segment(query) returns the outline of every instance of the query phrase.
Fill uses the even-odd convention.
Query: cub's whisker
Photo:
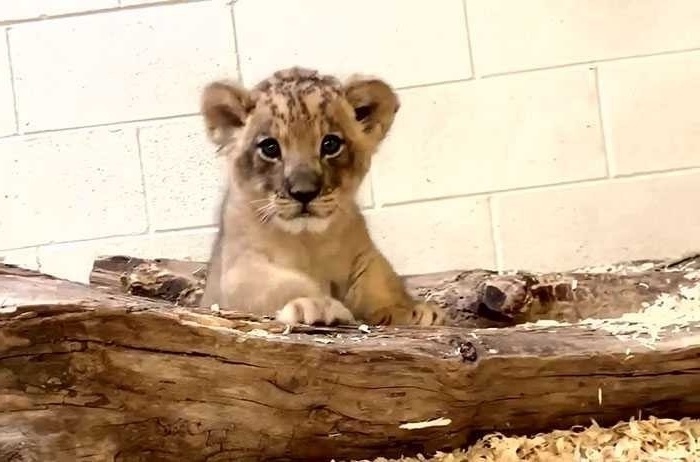
[[[268,203],[256,209],[256,214],[262,223],[267,223],[274,215],[276,211],[276,207],[274,203],[268,201]]]

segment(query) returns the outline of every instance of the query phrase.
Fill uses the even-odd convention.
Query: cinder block
[[[441,200],[387,207],[365,212],[370,232],[377,245],[400,274],[414,274],[479,267],[495,268],[493,243],[491,233],[489,208],[486,198],[465,198],[459,199]]]
[[[32,131],[92,125],[119,121],[138,120],[164,116],[197,113],[200,90],[210,79],[236,75],[235,51],[231,17],[227,6],[221,3],[198,2],[121,11],[17,25],[9,32],[21,130]]]
[[[604,148],[600,128],[594,76],[590,70],[578,68],[546,71],[413,89],[401,91],[402,107],[397,116],[393,132],[375,159],[376,179],[374,186],[375,198],[379,203],[392,203],[564,182],[601,177],[606,173]]]
[[[109,255],[124,255],[145,258],[167,258],[186,259],[205,262],[209,259],[211,247],[216,231],[211,229],[202,229],[183,232],[161,233],[123,238],[98,240],[77,243],[46,246],[39,248],[38,253],[42,271],[55,276],[84,283],[89,282],[89,276],[95,257]]]
[[[565,270],[586,265],[607,264],[624,260],[674,257],[700,248],[700,216],[697,212],[700,193],[700,173],[691,173],[608,181],[586,185],[507,194],[497,198],[497,221],[503,248],[504,266],[509,269]]]
[[[108,8],[116,8],[119,4],[119,0],[8,0],[0,0],[0,21],[8,21],[32,19],[37,19],[45,17],[80,12],[93,11],[97,11]]]
[[[606,132],[613,159],[613,173],[625,174],[700,166],[700,86],[700,52],[680,54],[601,64],[599,71],[601,102]]]
[[[99,130],[81,130],[32,136],[13,137],[0,140],[0,169],[2,179],[0,202],[0,232],[0,248],[17,248],[40,244],[143,232],[146,228],[142,182],[135,134],[134,130],[103,129]]]
[[[151,229],[162,230],[216,224],[218,208],[225,183],[225,164],[223,156],[217,156],[214,146],[206,138],[203,122],[199,116],[141,127],[139,136],[150,219]]]
[[[465,19],[461,0],[442,0],[431,3],[429,7],[422,3],[403,0],[356,0],[351,3],[330,7],[326,0],[239,0],[234,5],[234,10],[241,68],[246,85],[254,84],[278,68],[299,65],[343,75],[352,73],[375,74],[387,79],[396,87],[469,78],[471,74]]]
[[[7,41],[5,38],[6,29],[0,28],[0,136],[8,135],[16,132],[14,104],[12,88],[10,64],[8,58]]]
[[[672,5],[666,0],[609,1],[549,0],[467,0],[467,9],[475,72],[480,75],[590,61],[700,47],[700,2],[693,0],[674,0]]]

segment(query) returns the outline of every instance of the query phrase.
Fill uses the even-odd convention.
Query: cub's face
[[[203,92],[202,109],[209,138],[225,151],[230,161],[231,177],[237,192],[263,223],[270,223],[290,232],[322,232],[335,216],[354,207],[355,194],[370,166],[371,157],[390,129],[399,106],[398,98],[387,84],[378,79],[353,79],[343,85],[333,77],[320,75],[315,71],[293,68],[276,73],[249,91],[233,83],[220,81],[209,84]]]

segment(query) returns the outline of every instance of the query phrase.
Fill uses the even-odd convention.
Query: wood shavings
[[[361,332],[368,334],[370,333],[370,328],[369,326],[365,324],[360,324],[357,329]]]
[[[399,428],[409,430],[413,430],[434,427],[438,427],[447,426],[451,424],[451,419],[447,418],[439,418],[431,420],[418,422],[412,422],[406,423],[399,425]]]
[[[624,341],[634,340],[651,349],[659,341],[662,334],[669,331],[679,331],[684,328],[700,324],[700,283],[690,286],[680,286],[677,295],[662,294],[652,303],[643,304],[641,311],[626,313],[618,318],[585,319],[575,323],[571,323],[548,320],[540,320],[536,322],[522,324],[521,327],[529,330],[565,326],[577,326],[606,331]]]
[[[700,460],[700,420],[685,418],[680,420],[651,418],[644,420],[632,420],[625,422],[621,422],[609,428],[601,427],[594,421],[589,427],[573,427],[568,430],[556,430],[550,433],[534,435],[530,437],[520,436],[507,437],[498,433],[486,435],[466,450],[457,450],[451,453],[437,452],[432,458],[419,455],[414,458],[404,458],[396,459],[378,458],[373,462],[577,462],[606,462],[610,461],[639,462],[692,462]]]
[[[646,262],[638,265],[632,264],[618,264],[595,266],[590,266],[576,269],[574,272],[581,273],[596,274],[605,273],[609,273],[623,275],[642,273],[650,271],[655,268],[655,264],[652,262]]]
[[[578,324],[610,332],[617,337],[624,340],[633,339],[648,347],[653,349],[654,345],[660,338],[661,334],[671,328],[681,328],[700,323],[700,283],[692,287],[680,286],[678,295],[662,294],[655,301],[638,312],[626,313],[615,319],[586,319]]]
[[[217,304],[213,304],[210,306],[210,310],[213,312],[219,313],[221,310],[220,311],[220,306]]]

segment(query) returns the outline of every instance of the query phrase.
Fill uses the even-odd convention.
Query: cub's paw
[[[322,325],[353,324],[356,322],[351,312],[340,302],[330,297],[301,297],[292,300],[285,305],[281,310],[277,312],[276,319],[279,321],[289,325],[303,324],[312,325]]]
[[[411,315],[411,324],[424,326],[441,325],[445,322],[445,313],[442,308],[435,304],[427,302],[419,302],[414,305]]]
[[[422,326],[441,325],[444,323],[445,315],[444,310],[435,304],[426,302],[418,302],[411,307],[397,307],[381,309],[372,314],[370,322],[376,325],[418,325]]]

